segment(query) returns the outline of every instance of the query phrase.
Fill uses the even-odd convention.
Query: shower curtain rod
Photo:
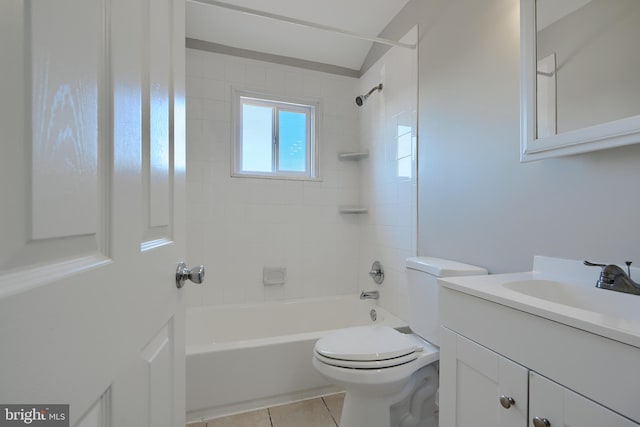
[[[289,23],[296,25],[308,27],[344,35],[350,36],[364,40],[370,41],[392,46],[406,48],[415,50],[417,45],[398,42],[386,39],[345,30],[312,22],[301,20],[245,7],[231,4],[216,0],[188,0],[193,2],[220,7],[256,16]]]

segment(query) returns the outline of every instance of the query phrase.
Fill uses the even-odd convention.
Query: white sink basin
[[[591,287],[575,285],[557,281],[532,279],[506,282],[502,285],[507,289],[533,297],[583,310],[629,319],[640,320],[640,300],[639,296]]]
[[[439,279],[442,286],[519,310],[628,344],[640,348],[640,296],[596,288],[595,283],[598,277],[598,270],[583,266],[582,261],[572,260],[565,260],[543,257],[535,257],[533,271],[529,272]],[[640,268],[632,269],[632,277],[640,277]]]

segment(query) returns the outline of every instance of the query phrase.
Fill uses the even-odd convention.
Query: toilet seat
[[[417,358],[419,353],[423,348],[416,341],[388,326],[378,325],[341,329],[318,340],[315,347],[315,354],[318,360],[332,366],[356,369],[378,369],[392,367],[411,362]]]
[[[358,361],[335,359],[323,356],[323,355],[315,351],[315,357],[322,362],[328,365],[345,368],[358,369],[380,369],[393,367],[414,361],[418,357],[416,352],[395,358],[377,361]]]

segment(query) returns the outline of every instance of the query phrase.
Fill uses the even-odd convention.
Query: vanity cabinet
[[[556,383],[551,381],[532,371],[529,375],[529,386],[530,396],[529,403],[530,421],[529,425],[535,427],[532,421],[534,417],[548,420],[550,426],[611,427],[633,427],[639,425],[576,393]]]
[[[528,370],[504,357],[445,328],[441,328],[440,373],[439,425],[443,427],[470,426],[525,427],[527,422],[527,402],[528,398],[527,383]]]
[[[508,427],[545,427],[545,419],[550,427],[578,426],[583,427],[636,427],[640,425],[520,365],[444,327],[441,329],[439,426],[444,427],[468,427],[485,426]],[[534,424],[536,416],[539,420]]]
[[[640,426],[640,412],[637,398],[640,385],[637,380],[638,348],[520,311],[488,300],[443,287],[440,294],[440,394],[439,399],[440,427],[498,426],[503,427],[624,427]]]

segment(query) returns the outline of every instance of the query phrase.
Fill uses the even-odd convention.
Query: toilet
[[[346,391],[340,427],[437,427],[436,393],[438,388],[439,332],[438,298],[439,290],[437,279],[443,277],[488,274],[486,269],[453,261],[427,257],[413,257],[406,260],[408,280],[409,310],[408,316],[410,333],[403,333],[384,325],[372,325],[342,329],[329,334],[318,340],[315,346],[312,362],[316,370],[333,384]]]

